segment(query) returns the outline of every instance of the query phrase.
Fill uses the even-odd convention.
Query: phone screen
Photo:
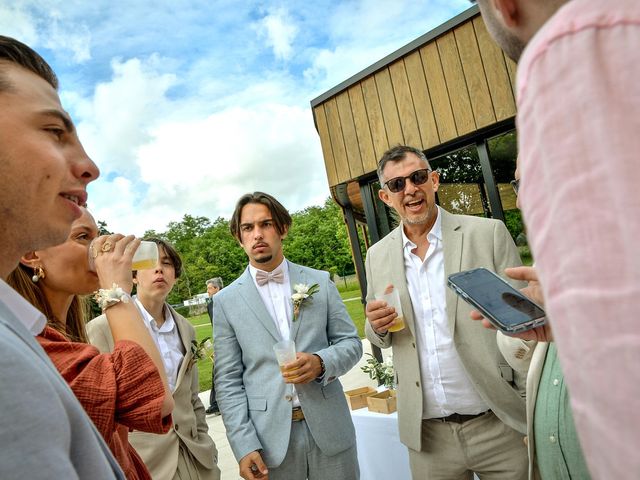
[[[545,312],[538,306],[499,277],[486,269],[481,268],[455,274],[450,276],[450,282],[467,296],[479,309],[483,310],[496,320],[508,328],[531,323],[540,318],[545,316]]]

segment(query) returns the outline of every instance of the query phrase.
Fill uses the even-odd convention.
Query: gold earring
[[[33,283],[37,283],[41,278],[45,278],[46,275],[42,266],[37,266],[35,267],[34,268],[34,274],[31,279],[32,279]]]

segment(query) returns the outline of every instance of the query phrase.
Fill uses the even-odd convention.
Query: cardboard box
[[[383,390],[385,391],[366,397],[369,411],[380,413],[389,414],[395,412],[397,409],[397,399],[395,390]]]
[[[362,387],[344,392],[348,403],[351,410],[355,410],[366,407],[367,403],[366,399],[368,396],[376,393],[376,389],[368,386],[366,387]]]

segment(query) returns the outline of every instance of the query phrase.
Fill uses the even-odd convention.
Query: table
[[[397,412],[390,414],[383,414],[371,412],[366,407],[351,412],[356,434],[358,459],[360,468],[360,480],[411,480],[411,477],[407,447],[400,442],[398,429]]]

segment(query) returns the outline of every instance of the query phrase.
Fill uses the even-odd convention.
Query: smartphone
[[[546,315],[543,309],[510,285],[496,274],[484,268],[478,268],[449,275],[448,280],[448,286],[469,303],[481,312],[487,320],[504,333],[511,334],[533,329],[546,323]]]

